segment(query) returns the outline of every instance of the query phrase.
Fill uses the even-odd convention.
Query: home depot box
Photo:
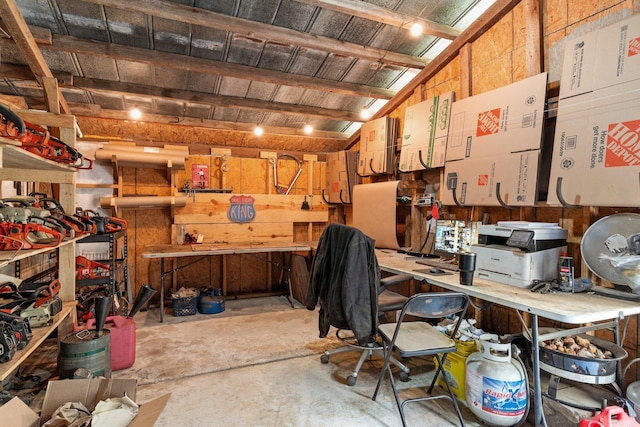
[[[637,206],[637,202],[640,198],[640,186],[637,181],[640,171],[640,79],[633,81],[601,89],[566,100],[561,100],[559,104],[550,177],[549,205],[566,204],[600,206]]]
[[[355,172],[357,167],[357,152],[351,151],[340,151],[327,154],[326,181],[326,188],[324,196],[329,203],[351,203],[351,193],[352,187],[356,184],[357,176]]]
[[[447,139],[451,109],[454,97],[454,92],[449,92],[408,107],[405,112],[405,117],[399,167],[400,171],[412,171],[425,169],[425,166],[431,168],[444,166]]]
[[[640,77],[640,15],[634,15],[619,22],[591,32],[566,42],[560,88],[560,99],[582,94],[614,85],[632,81]]]
[[[136,389],[136,380],[119,379],[92,378],[94,379],[77,379],[71,380],[49,381],[44,399],[40,417],[26,405],[17,398],[12,399],[11,405],[6,404],[0,407],[0,416],[3,426],[30,427],[36,427],[48,421],[57,408],[67,402],[82,402],[91,412],[95,407],[96,403],[102,400],[113,397],[122,397],[126,394],[130,398],[135,401]],[[140,405],[138,414],[129,425],[129,427],[152,427],[167,403],[170,394],[166,394]]]
[[[459,204],[466,205],[495,206],[534,206],[537,198],[537,179],[540,154],[539,150],[525,151],[527,152],[505,154],[491,158],[475,158],[446,162],[445,167],[445,189],[441,195],[442,203],[447,204],[455,204],[454,193]]]
[[[459,160],[468,158],[493,157],[504,154],[529,150],[541,149],[542,126],[544,115],[547,73],[537,75],[503,87],[478,95],[459,100],[453,103],[452,107],[445,161]]]

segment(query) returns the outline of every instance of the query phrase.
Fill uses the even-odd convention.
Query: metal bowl
[[[628,356],[627,352],[621,347],[611,342],[592,336],[584,334],[578,334],[578,336],[587,339],[594,345],[604,351],[608,350],[612,353],[612,357],[607,359],[600,359],[583,357],[575,355],[571,355],[554,350],[548,349],[540,346],[540,368],[548,372],[564,378],[580,382],[594,384],[609,384],[614,382],[616,378],[616,373],[617,363]]]

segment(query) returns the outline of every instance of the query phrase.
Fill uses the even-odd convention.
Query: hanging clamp
[[[273,163],[274,183],[277,193],[282,194],[288,194],[298,178],[302,171],[302,161],[295,156],[291,154],[286,154],[286,153],[277,156]],[[277,171],[278,165],[278,160],[285,157],[287,157],[296,161],[297,163],[297,170],[294,176],[288,185],[283,185],[279,184]]]

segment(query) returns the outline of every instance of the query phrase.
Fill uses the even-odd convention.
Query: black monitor
[[[473,221],[451,220],[437,220],[436,225],[435,236],[433,250],[433,254],[445,258],[454,258],[460,251],[471,251],[471,245],[478,243],[478,230],[480,222]]]

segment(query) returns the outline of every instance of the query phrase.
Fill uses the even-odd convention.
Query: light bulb
[[[134,108],[130,110],[129,114],[131,119],[135,120],[139,120],[140,119],[142,115],[141,111],[137,108]]]
[[[412,36],[417,37],[421,35],[423,31],[423,26],[420,24],[416,22],[410,27],[410,32]]]
[[[313,127],[311,125],[307,124],[306,126],[305,124],[304,130],[305,134],[311,134],[313,131]]]
[[[264,132],[262,128],[260,126],[256,126],[256,128],[254,130],[254,134],[257,136],[262,136]]]
[[[361,112],[361,118],[362,118],[366,120],[370,118],[371,116],[371,115],[370,111],[366,108],[364,108]]]

